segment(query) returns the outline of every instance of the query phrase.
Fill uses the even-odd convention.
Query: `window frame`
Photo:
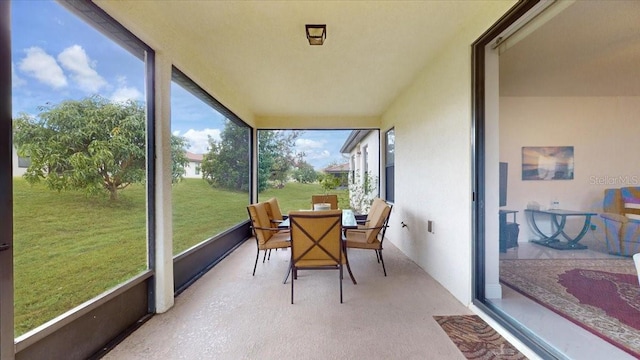
[[[395,127],[391,127],[390,129],[385,132],[385,198],[388,202],[393,203],[395,200]],[[389,138],[391,134],[393,138],[393,143],[390,147]],[[393,152],[388,151],[392,147]],[[392,156],[388,155],[392,152]]]
[[[485,91],[485,50],[496,37],[516,22],[541,1],[539,0],[524,0],[517,3],[499,19],[472,44],[471,64],[472,102],[472,116],[471,131],[472,140],[471,149],[472,167],[471,172],[472,190],[472,303],[527,346],[544,358],[563,358],[562,354],[547,344],[525,327],[513,319],[486,299],[485,288],[486,284],[485,273],[485,223],[488,219],[494,219],[495,215],[487,217],[485,213]]]

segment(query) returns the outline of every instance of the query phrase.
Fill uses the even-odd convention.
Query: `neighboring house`
[[[363,212],[368,212],[368,201],[379,195],[379,182],[380,176],[379,155],[380,151],[379,132],[376,130],[356,130],[352,131],[340,150],[341,153],[349,155],[349,181],[351,206]],[[370,191],[363,191],[366,187],[370,187]],[[365,181],[370,182],[365,185]]]
[[[333,175],[335,177],[340,179],[340,186],[345,188],[348,184],[348,176],[350,168],[350,163],[345,163],[343,164],[333,165],[328,167],[323,170],[325,173]]]
[[[187,178],[202,178],[201,170],[200,166],[203,159],[203,154],[197,154],[186,151],[186,156],[189,162],[185,168],[185,172],[184,177]]]
[[[30,164],[30,159],[27,157],[19,157],[17,151],[14,146],[12,149],[12,172],[14,177],[19,177],[25,174],[27,168]]]

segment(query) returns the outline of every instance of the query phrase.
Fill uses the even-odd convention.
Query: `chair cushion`
[[[259,247],[261,250],[266,249],[283,248],[287,248],[291,246],[290,233],[288,232],[278,232],[271,237],[267,242]]]
[[[383,199],[376,197],[378,198],[374,198],[371,206],[367,215],[366,220],[367,224],[369,223],[372,217],[372,214],[381,207],[387,204],[386,203]]]
[[[385,205],[379,207],[375,209],[375,213],[373,214],[371,222],[367,225],[372,229],[366,230],[367,242],[372,244],[376,239],[381,230],[381,228],[384,224],[387,217],[391,209],[390,205]]]
[[[309,268],[322,267],[337,266],[338,264],[337,262],[331,259],[301,259],[296,262],[296,268]],[[344,264],[344,259],[343,262]]]
[[[335,265],[339,263],[342,251],[342,231],[341,226],[342,210],[330,210],[328,211],[293,211],[289,213],[290,225],[290,231],[292,243],[292,251],[291,255],[292,263],[295,267],[302,266],[306,267],[315,266]]]
[[[311,209],[316,210],[334,210],[338,209],[338,198],[336,194],[328,194],[326,195],[312,195],[311,205],[312,203]],[[326,203],[330,204],[330,209],[316,209],[314,208],[314,204],[328,204]]]
[[[263,245],[274,235],[273,231],[269,230],[257,229],[260,228],[271,228],[271,223],[267,213],[265,203],[257,203],[248,206],[249,212],[255,231],[258,242],[259,245]]]
[[[376,238],[373,242],[369,243],[366,237],[366,233],[362,231],[352,230],[348,230],[346,234],[346,248],[372,249],[376,250],[381,249],[381,245],[380,241]]]
[[[268,215],[271,220],[283,220],[283,216],[280,209],[277,199],[277,198],[273,197],[271,198],[265,202],[266,206],[267,213]]]

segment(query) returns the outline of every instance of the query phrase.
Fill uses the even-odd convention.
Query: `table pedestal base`
[[[557,241],[551,241],[551,242],[544,240],[531,240],[531,242],[544,246],[552,248],[559,250],[574,250],[587,249],[587,246],[579,244],[580,243],[573,243]]]

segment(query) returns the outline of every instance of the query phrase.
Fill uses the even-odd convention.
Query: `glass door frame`
[[[0,184],[0,359],[14,359],[15,354],[14,345],[14,308],[13,289],[14,285],[13,268],[13,212],[12,155],[12,141],[11,58],[11,17],[11,1],[0,1],[0,52],[0,144],[3,144],[0,148]]]

